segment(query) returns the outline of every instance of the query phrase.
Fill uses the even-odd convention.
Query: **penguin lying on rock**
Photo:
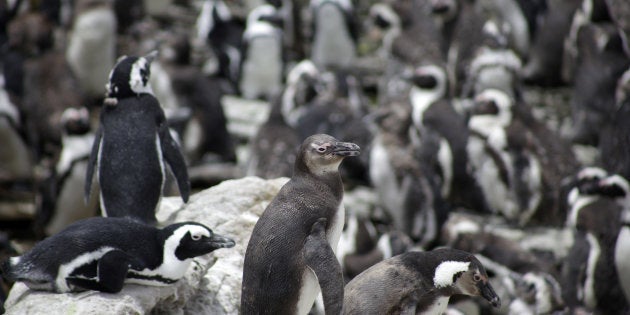
[[[467,252],[448,248],[441,248],[428,252],[411,251],[383,261],[371,267],[356,277],[345,286],[344,314],[444,314],[451,296],[459,294],[474,296],[481,296],[487,300],[495,307],[500,307],[500,300],[488,280],[488,276],[482,264],[471,254]]]
[[[3,277],[11,280],[23,282],[31,289],[62,293],[89,290],[95,290],[111,293],[119,292],[125,283],[132,283],[159,286],[164,286],[174,283],[184,276],[194,257],[207,254],[219,248],[230,248],[236,244],[232,239],[215,234],[206,226],[193,222],[176,223],[160,229],[126,218],[111,218],[95,217],[76,222],[60,232],[38,243],[26,254],[6,260],[1,267]]]

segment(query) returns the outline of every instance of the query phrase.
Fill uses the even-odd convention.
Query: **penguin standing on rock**
[[[420,252],[414,251],[399,255],[376,264],[356,277],[345,286],[344,314],[443,314],[446,310],[450,297],[459,294],[474,296],[480,296],[487,300],[495,307],[500,307],[500,300],[490,283],[483,265],[471,254],[467,252],[448,248],[441,248],[428,252]]]
[[[156,224],[155,210],[160,200],[166,176],[166,164],[168,164],[176,178],[182,199],[187,202],[190,191],[190,186],[185,161],[178,146],[171,136],[166,122],[165,115],[153,93],[149,81],[151,61],[155,58],[155,53],[142,57],[124,57],[120,59],[110,74],[107,95],[100,119],[100,127],[96,135],[89,161],[85,186],[85,198],[89,199],[95,165],[98,170],[98,179],[100,186],[102,215],[115,217],[128,216],[150,224]]]
[[[356,144],[339,141],[331,136],[323,134],[318,134],[309,137],[302,143],[294,167],[294,172],[290,181],[284,185],[278,194],[265,210],[255,226],[248,244],[244,262],[241,304],[241,313],[245,315],[252,314],[308,314],[321,288],[326,314],[339,314],[342,308],[344,284],[341,267],[334,254],[343,229],[345,212],[342,201],[343,195],[343,186],[338,168],[345,157],[359,155],[360,149]]]
[[[125,283],[132,283],[157,286],[164,286],[174,283],[184,276],[194,257],[205,255],[219,248],[228,248],[236,245],[232,239],[215,234],[206,226],[193,222],[176,223],[160,229],[126,218],[108,218],[96,217],[76,222],[60,232],[36,244],[33,249],[21,256],[8,259],[1,265],[2,275],[11,280],[23,282],[31,289],[56,292],[60,293],[93,290],[111,293],[119,292]]]

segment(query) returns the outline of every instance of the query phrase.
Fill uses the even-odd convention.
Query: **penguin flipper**
[[[76,276],[70,276],[66,278],[67,283],[79,287],[90,290],[94,290],[109,293],[116,293],[121,291],[129,269],[132,263],[137,264],[136,259],[130,256],[126,253],[120,250],[113,250],[108,252],[99,259],[98,266],[98,273],[96,278],[87,278]]]
[[[182,198],[184,202],[187,202],[190,194],[190,184],[186,165],[182,154],[179,147],[170,134],[167,124],[164,123],[160,125],[158,132],[159,134],[160,143],[162,150],[162,154],[165,160],[169,165],[177,181],[179,190]]]
[[[85,204],[88,204],[90,196],[93,177],[95,165],[97,163],[98,155],[100,149],[100,145],[102,136],[102,128],[99,128],[96,133],[88,163],[87,167],[85,184],[84,185],[84,198]]]
[[[326,237],[325,229],[327,221],[325,218],[319,218],[312,226],[310,235],[307,236],[304,246],[304,256],[307,265],[316,275],[322,292],[326,314],[340,314],[342,310],[344,295],[344,282],[341,267]]]

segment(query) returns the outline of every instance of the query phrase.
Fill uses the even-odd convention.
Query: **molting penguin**
[[[342,202],[343,194],[343,184],[337,168],[345,157],[358,155],[360,150],[357,144],[342,142],[328,135],[318,134],[305,139],[301,146],[295,163],[293,177],[280,191],[265,210],[255,226],[245,254],[241,303],[241,314],[308,314],[321,288],[326,314],[340,314],[343,300],[343,280],[341,268],[335,256],[335,251],[342,232],[345,213]]]
[[[85,187],[85,197],[89,198],[95,165],[98,169],[98,178],[101,194],[101,208],[104,216],[129,216],[148,223],[156,223],[155,210],[160,200],[166,174],[166,163],[176,177],[182,199],[187,202],[190,190],[190,186],[185,162],[178,146],[171,136],[166,121],[164,113],[153,94],[149,84],[150,64],[155,55],[151,54],[144,57],[124,57],[119,60],[110,74],[107,97],[100,118],[100,125],[95,138],[88,166]]]
[[[60,232],[38,243],[28,252],[21,256],[11,258],[3,263],[2,270],[3,276],[11,280],[23,282],[31,289],[57,292],[62,293],[89,290],[95,290],[111,293],[119,292],[125,283],[164,286],[171,284],[183,277],[193,258],[207,254],[219,248],[229,248],[235,245],[233,240],[213,233],[211,229],[201,224],[193,222],[176,223],[160,229],[126,218],[108,218],[96,217],[76,222]]]
[[[389,314],[394,313],[435,315],[444,313],[451,296],[459,294],[483,297],[496,307],[500,307],[500,300],[488,280],[488,276],[482,264],[471,253],[448,248],[442,248],[427,252],[408,252],[383,261],[373,266],[356,277],[345,286],[344,314]]]
[[[266,99],[280,92],[282,84],[283,66],[283,54],[282,29],[280,13],[272,6],[267,4],[258,7],[249,14],[247,21],[247,26],[243,35],[243,44],[242,63],[240,68],[239,89],[243,97],[250,99],[261,97]]]
[[[311,51],[311,58],[316,65],[321,68],[330,67],[338,67],[342,68],[350,66],[354,61],[356,54],[357,27],[354,15],[354,9],[351,1],[345,0],[311,0],[310,7],[312,13],[313,29],[313,35]]]

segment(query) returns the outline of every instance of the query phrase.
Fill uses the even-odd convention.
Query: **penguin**
[[[195,222],[184,222],[172,224],[160,229],[126,218],[111,218],[95,217],[76,222],[58,233],[39,242],[30,250],[21,256],[13,257],[3,262],[2,267],[3,277],[26,284],[30,289],[63,293],[90,290],[112,293],[120,292],[125,283],[131,283],[156,286],[166,286],[174,283],[183,277],[192,262],[193,258],[207,254],[217,249],[234,247],[235,243],[232,239],[214,233],[210,228]]]
[[[379,204],[388,216],[394,228],[406,234],[421,246],[428,246],[436,239],[442,217],[445,217],[447,209],[443,209],[439,191],[433,180],[432,182],[416,156],[408,134],[411,123],[410,108],[406,102],[392,102],[385,107],[381,107],[372,115],[377,129],[370,150],[370,157],[369,174],[371,182],[379,197]]]
[[[623,230],[624,205],[629,204],[623,193],[628,187],[627,182],[617,175],[611,175],[597,181],[594,186],[592,182],[581,187],[580,195],[585,194],[592,197],[588,203],[584,202],[580,208],[574,210],[574,223],[569,226],[573,232],[574,242],[562,266],[563,296],[569,307],[574,308],[582,304],[592,310],[608,314],[626,313],[630,310],[628,302],[625,298],[622,282],[626,275],[617,273],[618,268],[624,269],[628,267],[626,262],[617,260],[616,253],[619,236]]]
[[[449,248],[439,248],[428,252],[411,251],[383,261],[371,267],[356,277],[346,285],[343,314],[390,314],[394,313],[417,314],[440,314],[444,313],[452,295],[461,295],[480,296],[490,302],[493,307],[500,307],[500,300],[490,283],[484,267],[475,256],[467,252]]]
[[[0,74],[0,141],[4,147],[0,154],[0,179],[3,181],[21,181],[30,179],[33,174],[33,163],[30,149],[24,136],[21,115],[16,105],[12,102],[9,94],[5,87],[5,79],[4,75]]]
[[[291,177],[296,157],[296,151],[299,147],[301,143],[297,131],[287,124],[281,110],[281,97],[276,97],[271,102],[271,109],[267,121],[260,126],[255,135],[249,144],[250,151],[246,174],[249,176],[257,176],[268,179],[280,177]]]
[[[324,69],[330,67],[334,67],[343,69],[351,66],[356,58],[357,52],[356,43],[358,36],[357,24],[353,4],[347,0],[312,0],[310,3],[310,11],[312,14],[312,25],[311,60],[320,68]]]
[[[623,122],[630,120],[630,66],[620,78],[617,84],[617,88],[615,94],[615,110],[608,113],[607,123],[603,124],[602,129],[599,135],[599,144],[600,156],[605,158],[600,158],[602,166],[611,172],[618,174],[626,178],[630,178],[630,147],[622,144],[630,142],[630,131],[628,131],[629,126]]]
[[[356,144],[339,141],[331,136],[323,134],[316,134],[304,140],[299,150],[294,167],[293,175],[267,207],[255,225],[245,253],[240,313],[245,314],[308,314],[321,288],[326,314],[340,314],[343,300],[343,280],[341,267],[334,254],[343,229],[345,211],[343,205],[343,184],[337,169],[345,157],[360,155],[360,149]]]
[[[110,74],[107,89],[107,97],[100,115],[100,125],[95,137],[86,174],[85,191],[85,199],[89,200],[94,169],[98,169],[98,179],[100,186],[100,202],[103,216],[129,216],[150,224],[156,224],[155,212],[160,199],[166,175],[167,163],[176,178],[182,199],[187,202],[191,190],[186,166],[182,153],[169,132],[164,113],[157,100],[153,95],[149,81],[151,61],[155,58],[155,53],[143,57],[125,56],[119,60]]]
[[[102,88],[107,82],[109,72],[115,63],[116,55],[116,17],[111,6],[108,1],[97,2],[93,1],[77,1],[75,9],[76,10],[73,27],[66,51],[66,59],[70,67],[77,78],[83,92],[91,99],[102,99]]]
[[[90,129],[89,113],[86,107],[78,109],[74,108],[65,109],[60,121],[63,127],[62,140],[62,150],[54,172],[56,176],[54,206],[44,227],[45,235],[51,235],[55,234],[74,221],[98,215],[98,199],[93,196],[85,205],[81,195],[76,193],[84,187],[85,176],[94,138],[94,134]]]
[[[269,99],[270,97],[279,93],[282,87],[283,63],[282,21],[276,9],[268,4],[264,4],[256,8],[249,13],[247,20],[247,25],[243,35],[243,48],[239,80],[239,90],[244,98],[249,99],[254,99],[258,98]]]
[[[297,120],[302,116],[305,109],[313,100],[321,89],[321,84],[319,84],[321,74],[314,63],[309,58],[301,61],[291,68],[287,76],[285,89],[282,93],[282,104],[281,111],[287,123],[295,129],[298,125]]]
[[[196,22],[196,26],[197,40],[208,44],[212,50],[217,63],[216,75],[226,80],[235,92],[238,88],[238,80],[239,66],[241,63],[242,39],[245,28],[244,21],[233,15],[229,8],[223,0],[204,0],[202,7]]]

